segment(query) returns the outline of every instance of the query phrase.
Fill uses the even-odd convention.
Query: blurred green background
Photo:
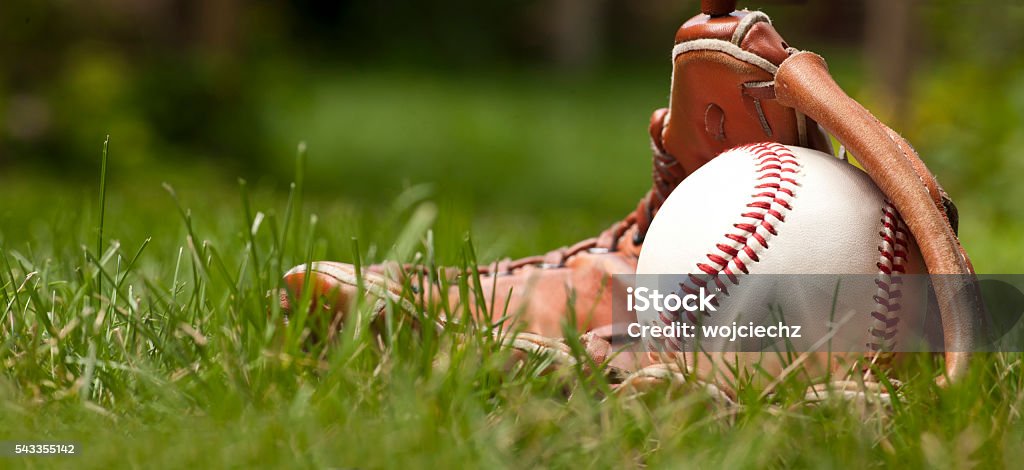
[[[697,1],[663,0],[322,1],[266,2],[179,0],[100,0],[93,2],[6,0],[0,3],[0,226],[5,245],[28,251],[41,249],[61,231],[94,226],[101,145],[111,135],[107,233],[131,246],[150,236],[168,254],[181,244],[183,230],[162,181],[173,185],[204,228],[214,232],[239,218],[238,176],[249,180],[259,211],[280,210],[295,172],[297,143],[308,143],[307,209],[320,214],[320,231],[328,237],[323,257],[351,259],[351,236],[359,236],[364,248],[389,245],[402,219],[393,209],[398,196],[423,193],[438,204],[437,243],[442,260],[452,260],[464,234],[471,231],[483,259],[533,254],[593,235],[630,211],[649,186],[650,160],[645,124],[651,111],[667,104],[672,37],[678,25],[698,11]],[[981,273],[1020,273],[1024,252],[1019,234],[1024,230],[1024,160],[1018,156],[1024,140],[1024,8],[1012,2],[774,1],[741,1],[739,6],[765,10],[791,45],[824,54],[840,84],[914,144],[960,206],[963,238]]]

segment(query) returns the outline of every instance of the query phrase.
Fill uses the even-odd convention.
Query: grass
[[[556,157],[541,142],[520,142],[513,137],[568,122],[584,123],[577,133],[603,135],[586,152],[568,153],[558,176],[574,168],[587,168],[564,189],[550,175],[528,185],[492,188],[499,166],[464,163],[486,153],[487,145],[465,141],[460,148],[479,150],[453,158],[441,146],[428,152],[441,168],[416,167],[441,181],[476,181],[466,188],[425,190],[415,179],[407,184],[369,175],[395,164],[371,159],[366,168],[346,166],[357,158],[338,145],[355,141],[353,151],[370,152],[378,138],[313,141],[309,157],[288,158],[296,185],[282,189],[271,182],[237,182],[218,174],[156,166],[155,174],[120,174],[116,134],[110,144],[105,180],[97,187],[66,186],[52,175],[5,175],[0,248],[0,357],[5,371],[0,377],[0,441],[50,439],[78,441],[82,456],[45,458],[1,457],[0,466],[105,468],[114,467],[578,467],[876,467],[881,465],[952,468],[979,465],[1009,467],[1024,459],[1024,377],[1021,354],[994,354],[977,361],[968,379],[946,390],[933,386],[934,363],[921,362],[905,372],[906,392],[890,412],[867,412],[841,400],[810,407],[801,400],[805,385],[795,375],[767,398],[754,386],[740,387],[738,408],[724,409],[696,390],[662,388],[636,400],[608,394],[605,381],[570,369],[558,374],[541,374],[546,358],[536,357],[519,370],[506,370],[508,355],[490,335],[466,321],[438,332],[414,330],[408,317],[395,315],[381,340],[353,323],[333,346],[311,345],[306,338],[327,328],[321,317],[283,322],[273,294],[283,272],[293,265],[324,258],[372,262],[392,258],[472,264],[477,249],[483,259],[569,243],[598,230],[631,207],[643,186],[647,163],[621,162],[602,144],[635,136],[643,153],[643,123],[626,132],[617,120],[586,120],[601,108],[618,109],[626,93],[571,111],[594,96],[583,90],[559,119],[537,126],[496,112],[484,132],[515,148],[494,154],[497,162],[526,171],[511,163],[520,149],[531,159]],[[420,100],[403,101],[419,113],[442,108],[456,114],[494,108],[516,114],[548,99],[547,84],[513,93],[502,87],[498,97],[439,106],[461,94],[459,86],[442,82]],[[326,99],[325,111],[338,101],[352,104],[352,116],[394,94],[394,88],[368,82]],[[329,198],[319,189],[325,175],[343,175],[339,181],[378,203]],[[983,246],[1001,230],[974,213],[972,243]],[[611,188],[598,202],[576,204],[597,183]],[[999,266],[1007,255],[983,251],[980,266]],[[431,127],[416,130],[409,145],[432,141]],[[491,192],[527,194],[525,203],[485,196]],[[586,167],[588,155],[596,152],[607,166]],[[388,141],[386,156],[410,149]],[[417,313],[427,320],[443,313],[429,307]],[[620,182],[597,175],[628,173]],[[505,122],[519,122],[517,130],[499,129]],[[330,130],[312,130],[313,137],[330,135]],[[446,173],[468,167],[465,176]],[[467,230],[479,243],[466,243]],[[433,243],[423,243],[432,227]]]
[[[540,375],[543,357],[518,372],[505,370],[506,355],[486,333],[454,326],[438,334],[415,332],[408,321],[397,320],[381,346],[366,328],[349,328],[335,347],[309,346],[299,321],[283,324],[271,292],[284,268],[320,254],[328,235],[302,208],[301,185],[282,207],[255,207],[243,185],[233,213],[199,215],[182,206],[177,220],[157,225],[181,234],[177,249],[148,241],[130,245],[106,239],[99,250],[78,244],[89,234],[103,235],[83,217],[79,229],[56,234],[48,245],[3,248],[3,377],[0,440],[67,439],[81,443],[82,457],[12,458],[6,462],[35,467],[71,465],[90,467],[213,466],[384,467],[468,465],[502,467],[563,466],[775,466],[856,467],[890,464],[953,466],[974,463],[1010,464],[1022,456],[1020,410],[1024,393],[1019,354],[1004,354],[979,362],[968,381],[944,391],[928,381],[928,363],[912,375],[905,398],[889,413],[871,413],[865,420],[852,405],[841,401],[814,407],[801,404],[799,380],[784,384],[777,396],[764,399],[752,386],[740,391],[741,407],[721,409],[697,391],[658,390],[640,400],[607,395],[603,380],[575,373]],[[413,222],[399,239],[399,256],[421,239],[433,210],[430,202],[415,202],[405,212]],[[311,317],[307,328],[322,332],[323,324]],[[429,318],[440,313],[429,308],[421,313]]]

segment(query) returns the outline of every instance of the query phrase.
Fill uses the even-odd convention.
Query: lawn
[[[448,265],[530,254],[591,236],[631,210],[648,185],[647,114],[666,100],[668,69],[574,81],[535,75],[467,80],[409,71],[348,74],[343,69],[298,91],[291,76],[267,76],[256,106],[273,157],[263,174],[222,169],[215,159],[183,166],[156,153],[141,158],[112,134],[102,173],[103,135],[96,135],[95,163],[86,174],[67,175],[37,167],[15,168],[0,177],[0,289],[1,441],[61,440],[78,442],[82,454],[74,457],[0,457],[0,466],[153,467],[623,467],[877,467],[885,464],[958,469],[979,464],[1009,467],[1024,459],[1024,373],[1019,352],[983,356],[966,380],[944,390],[932,385],[935,364],[923,360],[902,372],[906,390],[890,409],[864,409],[843,400],[813,406],[803,402],[804,383],[794,376],[767,398],[754,386],[741,387],[738,407],[722,407],[693,387],[663,388],[636,399],[612,394],[604,378],[572,370],[542,375],[546,358],[534,357],[523,369],[506,370],[507,354],[480,328],[454,324],[439,333],[417,331],[399,316],[380,340],[353,323],[335,345],[309,344],[308,335],[327,327],[317,319],[284,323],[274,295],[284,270],[311,259],[410,260],[417,255]],[[1014,103],[962,99],[965,114],[920,112],[909,135],[961,203],[965,241],[981,272],[1011,273],[1024,257],[1019,209],[1005,200],[1022,195],[1008,180],[1019,160],[1008,157],[1020,131],[1002,136],[983,159],[977,148],[990,143],[946,133],[965,120],[980,126],[993,124],[970,118]],[[962,155],[974,155],[969,172],[958,170]],[[921,89],[938,97],[940,87],[924,79]]]

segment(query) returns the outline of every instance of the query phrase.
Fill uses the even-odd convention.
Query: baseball
[[[905,276],[926,271],[917,247],[903,220],[866,173],[847,162],[819,151],[770,143],[742,146],[721,154],[685,179],[662,205],[647,234],[638,262],[638,283],[654,283],[645,290],[696,298],[714,296],[713,305],[703,309],[637,308],[637,324],[660,334],[643,340],[654,350],[681,358],[691,370],[703,376],[746,373],[755,379],[771,379],[802,355],[800,366],[818,376],[831,372],[859,373],[864,371],[862,359],[887,362],[898,347],[902,332],[917,323],[928,298],[921,276]],[[800,344],[796,351],[784,351],[785,344]],[[670,325],[680,332],[697,332],[691,335],[671,334]]]

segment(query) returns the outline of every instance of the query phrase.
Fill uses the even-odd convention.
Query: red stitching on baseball
[[[728,285],[740,285],[738,273],[749,274],[749,265],[760,261],[758,251],[768,248],[769,237],[778,235],[777,224],[785,221],[785,212],[792,210],[791,201],[799,184],[794,178],[801,166],[796,156],[785,146],[775,143],[763,143],[738,147],[736,150],[749,152],[754,160],[757,176],[752,201],[745,206],[750,210],[741,213],[740,217],[747,220],[733,225],[737,232],[726,233],[722,241],[714,245],[714,251],[707,253],[705,257],[717,266],[704,263],[696,263],[697,274],[690,273],[679,285],[684,293],[693,294],[713,281],[723,296],[728,296]],[[679,312],[669,312],[669,319],[664,315],[658,315],[664,324],[671,325],[671,321],[682,316]],[[697,316],[690,312],[685,312],[686,318],[692,323],[697,323]],[[677,342],[668,342],[672,346],[682,346]],[[719,304],[716,297],[712,303]]]
[[[706,255],[710,260],[723,267],[725,267],[728,265],[728,261],[723,257],[716,254],[710,253]]]
[[[743,262],[737,258],[734,258],[734,263],[740,270],[743,274],[749,274],[749,270]],[[749,250],[749,248],[745,247],[746,250]]]
[[[873,317],[882,323],[887,326],[894,326],[898,323],[898,319],[889,318],[882,314],[878,312],[872,312],[872,317]]]
[[[707,274],[711,276],[717,275],[718,271],[719,270],[714,268],[709,265],[702,263],[698,263],[697,266],[700,270]]]
[[[877,266],[879,270],[875,282],[878,290],[874,298],[876,308],[870,315],[875,321],[869,331],[873,338],[867,344],[869,349],[876,352],[875,361],[883,364],[890,361],[895,347],[895,338],[898,332],[899,314],[902,306],[899,300],[902,296],[901,286],[903,282],[901,275],[906,273],[906,266],[910,236],[907,227],[889,200],[884,199],[880,223],[882,228],[879,232],[880,239],[878,250],[880,254]]]
[[[767,239],[762,235],[758,233],[754,232],[753,231],[752,236],[752,237],[756,239],[764,248],[768,248]],[[773,235],[777,235],[778,234],[774,232],[770,233]]]
[[[728,256],[733,257],[738,256],[739,250],[731,246],[724,244],[720,243],[715,246],[720,250],[728,255]]]

